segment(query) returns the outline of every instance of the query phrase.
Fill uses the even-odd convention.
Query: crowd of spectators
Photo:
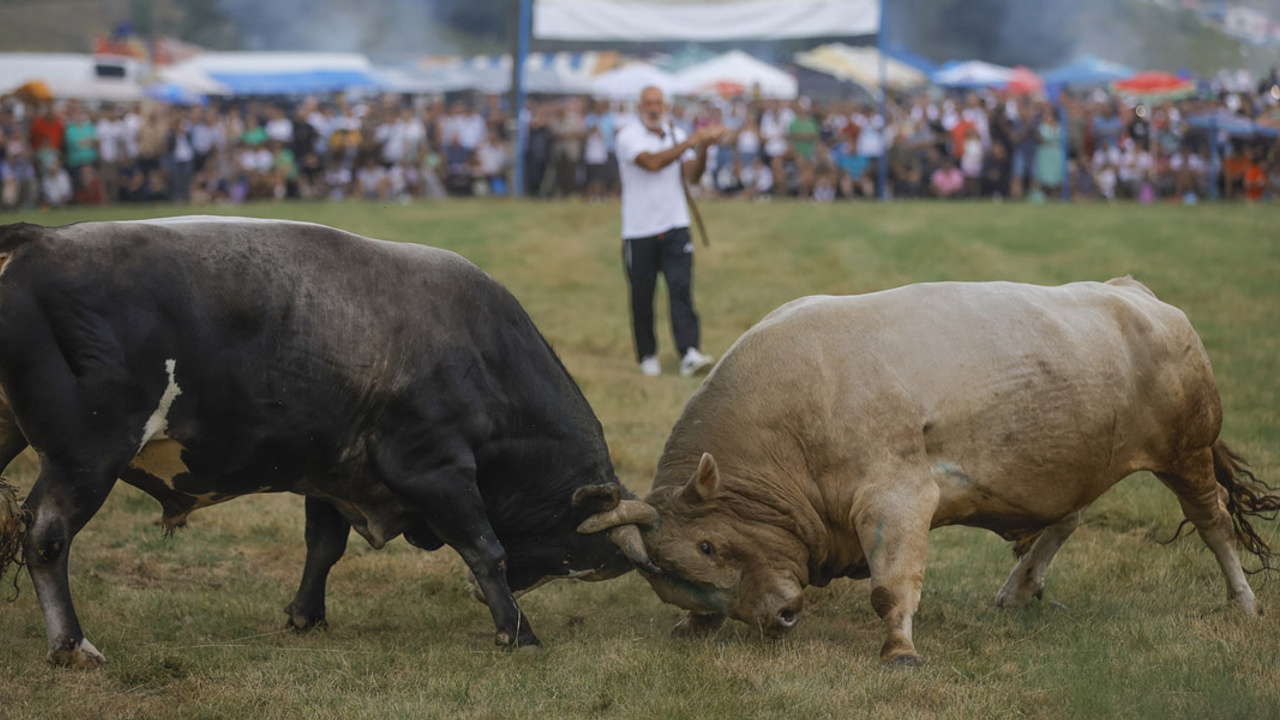
[[[845,102],[705,100],[675,103],[671,123],[689,133],[706,123],[720,123],[731,130],[713,150],[697,191],[704,196],[757,199],[796,197],[820,201],[877,196],[880,163],[887,164],[888,195],[899,198],[977,198],[1045,200],[1062,196],[1064,178],[1072,199],[1193,202],[1208,195],[1255,200],[1280,198],[1280,130],[1238,139],[1215,131],[1191,120],[1209,113],[1229,113],[1280,129],[1280,80],[1274,72],[1252,93],[1216,93],[1213,97],[1149,103],[1126,101],[1099,90],[1061,97],[1057,106],[1036,98],[986,90],[955,94],[925,93],[891,102],[886,119],[875,105]],[[258,100],[189,107],[159,103],[89,106],[78,102],[28,103],[15,98],[0,99],[0,208],[167,201],[236,203],[250,200],[344,198],[405,202],[411,199],[508,193],[512,128],[502,97],[469,95],[462,99],[385,97],[350,103],[340,98],[291,102]],[[528,124],[524,185],[529,196],[605,198],[619,191],[613,134],[632,118],[629,104],[570,97],[532,99],[525,109]]]

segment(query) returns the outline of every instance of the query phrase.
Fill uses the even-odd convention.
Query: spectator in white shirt
[[[661,88],[647,87],[640,95],[639,122],[624,126],[617,135],[616,146],[622,185],[622,228],[624,261],[630,288],[634,341],[641,372],[649,377],[661,374],[654,331],[653,302],[658,273],[664,276],[669,293],[673,333],[683,375],[688,376],[707,371],[714,361],[699,351],[699,325],[692,298],[692,266],[693,240],[689,230],[689,213],[683,184],[704,174],[707,161],[707,149],[725,134],[719,125],[706,125],[687,138],[667,116],[668,109]]]

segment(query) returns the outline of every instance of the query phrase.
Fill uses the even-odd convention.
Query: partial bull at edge
[[[3,580],[11,565],[15,566],[15,570],[20,570],[23,564],[23,538],[30,520],[30,514],[17,498],[17,489],[0,477],[0,580]]]

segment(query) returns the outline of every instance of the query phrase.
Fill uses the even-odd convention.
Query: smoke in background
[[[977,59],[1010,66],[1048,67],[1070,59],[1075,55],[1081,38],[1077,31],[1094,0],[887,0],[890,40],[934,61]]]
[[[1175,70],[1186,66],[1205,73],[1242,64],[1241,44],[1202,24],[1192,11],[1173,9],[1142,0],[886,0],[890,42],[934,61],[978,59],[1010,66],[1051,67],[1088,53],[1141,68]],[[359,51],[381,61],[397,61],[433,54],[489,54],[506,52],[513,0],[185,0],[170,1],[188,7],[216,5],[218,12],[233,23],[243,49],[276,50]],[[812,46],[815,40],[719,44],[710,49],[721,50],[735,45],[769,60],[785,61],[795,52]],[[538,42],[537,49],[618,48],[612,44],[574,44]],[[628,47],[633,50],[679,52],[683,43],[647,43]],[[1249,57],[1259,63],[1280,59],[1274,50],[1264,59],[1261,49],[1251,49]]]
[[[438,12],[452,0],[363,0],[356,2],[336,0],[219,0],[219,7],[238,27],[244,49],[350,52],[364,52],[376,58],[391,59],[451,52],[458,48],[442,34],[448,32]]]

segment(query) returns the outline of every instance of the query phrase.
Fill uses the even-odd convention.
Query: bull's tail
[[[23,564],[23,537],[29,525],[30,514],[17,498],[16,489],[0,478],[0,580],[4,577],[10,565],[16,565],[19,569]]]
[[[1274,570],[1272,563],[1277,554],[1252,526],[1251,517],[1274,522],[1280,509],[1280,494],[1275,494],[1276,489],[1254,476],[1244,459],[1219,439],[1211,446],[1215,479],[1228,492],[1227,509],[1233,521],[1235,535],[1240,546],[1246,551],[1258,557],[1262,567],[1256,572]]]

